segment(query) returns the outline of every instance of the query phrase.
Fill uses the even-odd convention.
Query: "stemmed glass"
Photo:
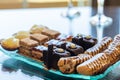
[[[80,16],[80,12],[73,7],[72,0],[69,0],[68,5],[67,11],[61,13],[61,16],[68,19],[69,21],[69,33],[68,31],[69,35],[73,35],[73,28],[72,24],[73,20],[74,19]]]
[[[95,26],[97,31],[97,36],[98,40],[101,40],[103,36],[103,31],[105,27],[107,27],[112,24],[112,18],[108,17],[104,15],[104,1],[106,0],[97,0],[97,3],[98,7],[97,5],[98,9],[97,14],[91,18],[90,22],[92,26]]]

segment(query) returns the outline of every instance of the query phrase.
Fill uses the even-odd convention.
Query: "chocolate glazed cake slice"
[[[87,51],[87,49],[92,47],[97,43],[97,39],[90,36],[91,35],[86,36],[79,34],[78,35],[72,38],[72,42],[83,47],[85,51],[86,49]]]
[[[48,50],[44,50],[43,53],[43,61],[46,67],[46,68],[50,69],[52,67],[52,63],[53,57],[52,59],[53,51],[53,45],[48,45]]]
[[[53,45],[48,45],[48,50],[43,51],[43,59],[44,63],[48,69],[52,68],[57,69],[58,69],[58,68],[57,64],[59,59],[62,57],[69,57],[70,55],[71,54],[67,51],[61,48],[53,48]]]
[[[66,50],[71,53],[71,56],[77,56],[79,54],[84,52],[84,49],[80,46],[70,42],[66,42],[60,41],[62,42],[58,42],[56,45],[56,47],[65,49]]]

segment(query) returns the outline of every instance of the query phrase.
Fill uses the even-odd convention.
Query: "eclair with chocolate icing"
[[[60,58],[60,60],[58,62],[58,66],[60,71],[63,73],[74,73],[77,65],[82,63],[87,60],[91,58],[93,56],[86,54],[80,54],[77,56],[70,57]]]

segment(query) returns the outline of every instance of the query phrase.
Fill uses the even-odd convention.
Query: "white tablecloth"
[[[66,8],[36,8],[38,9],[32,8],[34,9],[14,9],[4,10],[0,10],[0,38],[4,38],[9,37],[14,33],[21,30],[28,30],[35,24],[40,24],[45,25],[51,28],[52,29],[54,29],[66,34],[68,33],[68,29],[69,21],[66,19],[62,17],[61,18],[61,13],[64,11],[66,11]],[[75,19],[74,18],[73,24],[74,30],[74,34],[80,33],[84,34],[88,34],[92,33],[90,31],[90,27],[89,20],[91,13],[91,8],[89,7],[81,7],[77,8],[74,8],[80,11],[81,15],[81,16]]]

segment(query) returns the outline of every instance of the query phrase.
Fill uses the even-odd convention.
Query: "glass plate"
[[[35,60],[34,60],[31,58],[21,55],[17,53],[17,50],[13,51],[8,51],[4,49],[0,46],[0,50],[5,54],[9,56],[18,60],[24,61],[25,62],[29,64],[37,67],[41,69],[43,70],[41,71],[48,71],[46,72],[50,74],[49,75],[53,76],[53,74],[55,78],[55,76],[59,77],[58,76],[62,78],[62,79],[66,78],[64,79],[76,79],[74,80],[80,79],[84,79],[95,80],[100,79],[104,77],[112,70],[117,67],[120,63],[120,61],[117,62],[113,65],[108,68],[104,73],[97,75],[93,76],[89,76],[78,74],[64,74],[62,73],[58,70],[45,70],[44,65],[43,67],[43,62],[39,62]]]

